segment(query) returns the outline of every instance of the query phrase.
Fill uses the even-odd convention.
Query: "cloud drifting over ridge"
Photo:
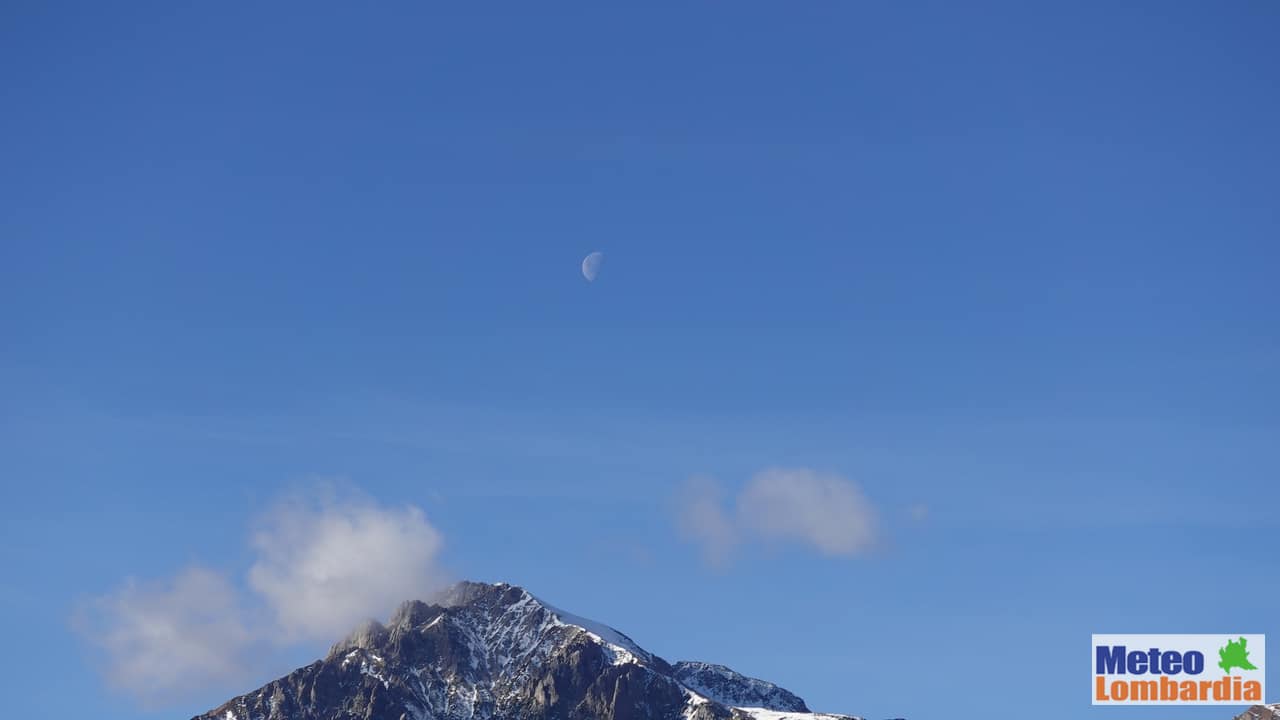
[[[244,667],[286,645],[302,641],[334,641],[367,617],[385,617],[400,601],[427,596],[447,581],[437,559],[444,540],[420,509],[383,507],[363,498],[337,500],[323,491],[324,501],[293,499],[279,504],[259,519],[250,542],[257,556],[247,575],[248,592],[238,587],[227,574],[199,567],[187,567],[170,580],[145,584],[130,580],[114,592],[88,601],[74,619],[74,626],[102,655],[107,682],[146,704],[166,703],[187,693],[240,679]]]
[[[445,577],[435,564],[444,539],[418,508],[386,509],[368,505],[314,507],[297,502],[280,506],[254,534],[252,544],[259,556],[247,575],[252,589],[265,599],[274,616],[274,624],[287,640],[336,638],[369,617],[386,617],[397,604],[408,599],[424,597],[442,585]]]
[[[852,556],[870,549],[877,540],[877,520],[874,508],[855,483],[838,475],[804,468],[770,468],[757,473],[734,499],[730,508],[723,500],[723,491],[715,481],[705,477],[690,478],[681,495],[677,519],[683,536],[701,546],[704,558],[710,565],[724,567],[738,545],[750,540],[788,541],[811,547],[824,555]]]

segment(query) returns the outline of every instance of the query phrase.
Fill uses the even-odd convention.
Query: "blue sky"
[[[516,582],[562,607],[615,625],[664,658],[719,661],[790,687],[817,709],[879,717],[1037,717],[1229,718],[1231,708],[1099,711],[1086,704],[1084,651],[1090,632],[1256,632],[1280,637],[1274,508],[1280,506],[1278,192],[1280,108],[1276,3],[977,3],[500,4],[477,8],[317,3],[256,6],[21,2],[0,10],[0,475],[7,512],[0,530],[0,625],[15,717],[185,718],[262,682],[200,688],[162,706],[143,705],[104,682],[72,616],[132,578],[160,583],[193,565],[211,568],[247,594],[255,519],[281,499],[336,481],[381,508],[420,507],[445,542],[436,561],[452,576]],[[678,497],[692,475],[714,476],[730,497],[775,467],[832,473],[855,485],[878,519],[874,548],[831,557],[802,542],[746,541],[716,568],[680,532]],[[599,280],[585,283],[577,264],[594,249],[608,256]],[[283,649],[282,668],[323,652],[320,639]]]

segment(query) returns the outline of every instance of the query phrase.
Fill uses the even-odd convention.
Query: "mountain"
[[[1280,703],[1269,705],[1255,705],[1236,717],[1235,720],[1280,720]]]
[[[370,620],[331,648],[326,657],[224,704],[193,720],[861,720],[850,716],[812,713],[800,697],[771,683],[745,676],[724,666],[698,662],[668,663],[612,628],[556,609],[516,585],[462,582],[428,602],[410,601],[398,608],[386,625]]]

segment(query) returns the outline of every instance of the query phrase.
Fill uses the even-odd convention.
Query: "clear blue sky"
[[[0,554],[6,712],[14,717],[185,718],[225,698],[222,689],[181,705],[145,710],[104,687],[68,620],[76,604],[131,577],[162,578],[192,561],[242,574],[250,517],[283,492],[318,477],[344,477],[384,504],[421,506],[447,540],[443,560],[458,576],[518,582],[558,605],[617,626],[661,656],[719,661],[792,688],[818,709],[886,717],[1081,718],[1229,718],[1232,708],[1097,711],[1087,705],[1085,651],[1090,632],[1280,632],[1276,507],[1280,507],[1280,211],[1280,3],[1222,3],[716,3],[427,5],[403,3],[6,3],[0,16]],[[691,474],[713,474],[732,490],[768,466],[819,468],[855,480],[878,509],[883,542],[874,553],[835,559],[792,546],[753,548],[729,567],[710,571],[674,528],[671,499]],[[600,280],[586,284],[577,265],[593,249],[608,254]]]

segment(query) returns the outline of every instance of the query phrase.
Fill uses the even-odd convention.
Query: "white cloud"
[[[722,493],[714,481],[695,477],[686,485],[678,519],[684,536],[702,545],[705,560],[714,565],[723,565],[737,546],[749,540],[792,542],[811,547],[824,555],[851,556],[870,549],[876,543],[877,523],[875,509],[855,483],[838,475],[804,468],[772,468],[756,473],[737,496],[730,512],[722,499]]]
[[[132,694],[147,703],[163,702],[182,692],[240,678],[246,652],[253,642],[253,636],[246,624],[238,592],[225,576],[205,568],[191,567],[167,582],[141,583],[131,579],[117,591],[87,603],[75,620],[79,630],[105,655],[105,675],[111,685]]]
[[[187,568],[168,581],[145,583],[129,580],[115,592],[87,601],[73,622],[90,643],[102,652],[107,682],[151,706],[242,679],[246,667],[279,652],[283,645],[304,641],[335,642],[367,617],[385,618],[396,605],[408,599],[423,598],[439,588],[445,578],[437,561],[443,538],[417,507],[387,508],[363,499],[336,500],[329,490],[312,493],[326,499],[315,501],[294,500],[280,504],[260,518],[250,542],[257,556],[248,573],[248,592],[237,588],[227,576],[199,567]]]
[[[793,540],[809,544],[826,555],[853,555],[870,547],[875,539],[875,513],[870,503],[853,482],[836,475],[805,469],[775,469],[764,470],[753,478],[737,499],[738,521],[746,529],[762,537]]]
[[[442,586],[444,575],[437,565],[443,538],[417,507],[381,508],[366,502],[285,503],[267,515],[251,541],[259,556],[249,572],[249,585],[268,603],[276,627],[285,639],[335,639],[369,617],[385,617],[400,601],[423,597]]]

